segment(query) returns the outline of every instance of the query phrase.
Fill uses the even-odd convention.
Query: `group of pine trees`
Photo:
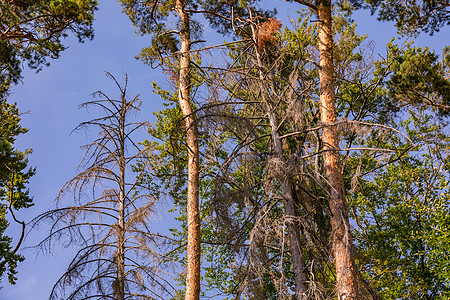
[[[445,299],[450,296],[450,216],[448,115],[450,111],[450,48],[445,48],[441,57],[426,48],[388,43],[386,55],[375,60],[370,42],[356,32],[351,13],[357,9],[369,9],[382,20],[395,21],[400,34],[413,35],[423,31],[431,34],[450,23],[449,0],[404,2],[391,0],[309,1],[297,0],[285,4],[299,9],[298,18],[285,27],[277,18],[275,9],[257,1],[119,0],[138,33],[151,37],[151,44],[138,55],[143,62],[168,74],[169,87],[153,86],[166,108],[157,112],[155,125],[133,121],[132,113],[139,110],[141,99],[127,94],[127,84],[109,75],[120,90],[117,98],[100,91],[84,106],[99,108],[100,115],[77,128],[98,127],[98,137],[86,146],[80,173],[61,188],[55,208],[37,217],[32,223],[50,222],[51,230],[41,247],[64,239],[66,246],[76,247],[77,253],[50,293],[50,299],[197,299],[201,297],[223,299]],[[25,186],[36,170],[27,168],[26,153],[14,149],[15,136],[26,131],[19,126],[20,115],[14,105],[7,103],[8,87],[18,81],[23,61],[38,69],[64,50],[60,37],[73,32],[82,40],[91,37],[96,0],[62,0],[22,1],[2,0],[0,36],[2,95],[0,190],[0,273],[14,283],[17,263],[24,258],[17,253],[23,238],[16,244],[3,233],[12,219],[25,229],[25,222],[16,219],[13,211],[33,205]],[[160,199],[168,200],[179,224],[168,236],[152,230],[151,214]],[[210,26],[229,41],[219,45],[207,45],[201,30]],[[149,137],[143,141],[135,139],[137,129],[147,127]]]

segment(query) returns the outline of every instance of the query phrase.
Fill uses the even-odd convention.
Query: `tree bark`
[[[336,128],[333,124],[336,120],[335,91],[334,69],[333,58],[333,40],[331,6],[331,0],[324,0],[319,3],[317,9],[319,20],[319,69],[320,91],[319,108],[323,127],[322,132],[322,141],[324,146],[323,161],[330,192],[329,207],[330,205],[333,243],[337,281],[337,285],[338,299],[343,300],[354,299],[358,299],[358,279],[354,259],[354,254],[348,214],[348,206],[345,194],[343,178],[339,155],[339,141]]]
[[[117,267],[117,281],[115,287],[115,291],[117,300],[125,300],[125,226],[125,170],[126,166],[125,153],[125,129],[126,107],[126,102],[125,95],[122,93],[122,105],[120,113],[119,126],[120,130],[119,139],[119,156],[118,160],[119,164],[119,175],[120,177],[119,182],[118,215],[117,236],[117,255],[116,259]]]
[[[186,139],[188,150],[188,172],[187,195],[187,212],[188,234],[186,291],[185,300],[198,300],[200,295],[200,262],[201,252],[200,239],[201,241],[200,230],[199,195],[199,158],[198,135],[198,129],[190,102],[190,63],[191,65],[190,50],[191,43],[190,38],[190,22],[188,13],[185,10],[185,2],[181,0],[176,0],[176,4],[175,8],[181,20],[180,42],[181,40],[180,59],[179,84],[178,94],[179,102],[185,120],[186,134]]]

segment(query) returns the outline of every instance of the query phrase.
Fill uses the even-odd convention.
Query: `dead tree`
[[[290,299],[292,292],[288,277],[294,282],[296,299],[309,299],[316,291],[310,293],[308,272],[303,253],[308,242],[302,239],[303,232],[299,220],[300,205],[295,189],[296,174],[300,173],[299,164],[295,165],[292,153],[286,147],[286,139],[284,135],[287,128],[305,129],[301,126],[291,125],[293,115],[287,112],[301,103],[305,95],[311,92],[307,86],[302,92],[298,87],[299,70],[280,54],[267,50],[277,43],[276,36],[282,24],[273,19],[265,20],[250,16],[246,23],[241,44],[231,56],[236,58],[231,68],[216,68],[216,91],[203,109],[205,114],[204,122],[212,125],[202,127],[211,129],[211,136],[220,136],[220,131],[225,132],[226,142],[217,147],[235,145],[226,160],[216,159],[217,163],[222,165],[215,177],[216,193],[211,200],[217,222],[224,226],[228,226],[228,240],[240,261],[233,261],[236,277],[240,281],[236,288],[236,297],[265,298],[270,297],[268,284],[272,284],[277,291],[279,299]],[[236,216],[236,206],[241,216],[245,210],[248,215],[241,224],[232,219]],[[221,94],[226,94],[226,99],[219,103],[216,96]],[[299,112],[296,117],[306,124]],[[302,149],[302,137],[297,148]],[[214,148],[206,153],[217,153]],[[265,150],[261,149],[262,145],[266,145]],[[248,233],[248,226],[253,227]]]
[[[296,204],[294,198],[294,194],[291,183],[291,177],[285,172],[283,175],[281,171],[280,182],[280,188],[282,196],[285,202],[284,209],[288,231],[289,241],[289,247],[295,284],[295,299],[299,300],[303,300],[307,299],[307,276],[305,271],[306,267],[302,252],[302,243],[300,239],[300,232],[297,221]],[[274,23],[275,20],[269,20],[258,28],[254,25],[251,26],[253,41],[257,46],[255,53],[255,65],[258,70],[259,86],[262,101],[265,107],[270,128],[273,156],[283,164],[286,164],[286,159],[283,152],[282,143],[279,132],[279,123],[277,117],[274,112],[273,105],[276,105],[270,91],[274,90],[267,87],[262,59],[260,54],[267,45],[263,45],[270,43],[281,26],[275,26],[263,26],[269,24]],[[294,68],[290,84],[294,86],[297,80]],[[263,31],[263,34],[258,34],[258,32]],[[285,171],[289,169],[285,167]],[[293,88],[288,86],[288,89]]]
[[[216,159],[217,164],[222,164],[214,178],[217,189],[212,201],[217,219],[230,229],[228,242],[233,243],[237,258],[234,271],[240,282],[235,289],[237,295],[252,298],[270,298],[264,291],[270,282],[278,290],[277,299],[290,299],[295,289],[296,299],[325,299],[335,297],[336,286],[333,256],[331,226],[338,226],[335,222],[344,216],[337,216],[334,195],[330,191],[328,174],[329,162],[321,157],[332,152],[339,156],[338,149],[331,149],[321,134],[332,128],[344,134],[350,133],[360,135],[356,128],[381,125],[343,119],[329,123],[320,122],[321,111],[320,101],[325,95],[318,90],[322,79],[315,71],[321,52],[317,48],[318,38],[310,33],[321,31],[320,24],[306,25],[309,20],[304,20],[302,26],[307,27],[310,37],[300,35],[290,47],[286,38],[283,45],[278,45],[277,34],[280,27],[276,20],[252,16],[234,28],[240,28],[243,37],[240,45],[231,50],[229,56],[235,58],[226,68],[217,67],[215,84],[217,89],[211,97],[211,103],[205,105],[205,118],[212,136],[220,136],[221,129],[228,140],[217,148],[235,145],[226,158]],[[236,206],[243,221],[240,225],[235,220]],[[349,66],[342,63],[338,66],[348,70]],[[219,101],[217,95],[227,95]],[[206,152],[217,153],[216,148]],[[380,152],[384,149],[366,149]],[[248,216],[243,219],[245,208]],[[295,44],[301,40],[303,44]]]
[[[158,234],[152,234],[149,227],[149,217],[157,199],[148,193],[141,180],[143,175],[148,157],[145,149],[141,149],[133,140],[133,135],[137,130],[146,126],[147,122],[129,122],[130,114],[140,109],[141,101],[138,95],[130,100],[127,96],[127,77],[121,86],[112,75],[107,74],[116,84],[120,91],[120,99],[114,99],[100,91],[94,94],[95,99],[81,105],[81,107],[102,109],[103,116],[80,124],[75,130],[95,127],[99,129],[98,138],[83,147],[85,154],[80,166],[81,172],[65,184],[58,195],[56,208],[45,213],[34,220],[35,224],[45,221],[53,223],[49,235],[40,245],[49,249],[55,242],[64,241],[64,246],[80,246],[65,272],[56,283],[50,295],[50,299],[116,299],[165,299],[172,291],[167,276],[161,273],[162,256],[158,255],[165,242]],[[64,205],[67,193],[73,193],[74,204],[69,206]]]

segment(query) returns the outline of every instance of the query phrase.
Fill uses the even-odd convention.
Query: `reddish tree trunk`
[[[346,300],[351,299],[358,299],[358,279],[354,259],[353,247],[350,229],[348,213],[348,206],[345,195],[343,178],[339,155],[339,141],[336,128],[333,124],[336,120],[334,66],[333,61],[333,40],[331,6],[331,0],[324,0],[318,5],[317,10],[319,18],[319,42],[320,60],[319,65],[320,93],[319,108],[321,115],[321,121],[324,127],[322,131],[322,140],[324,147],[323,159],[326,176],[330,190],[330,198],[329,203],[331,214],[331,219],[333,243],[337,281],[338,299]]]
[[[186,12],[184,6],[184,1],[180,0],[176,0],[176,11],[181,19],[181,26],[180,39],[181,43],[180,56],[179,86],[178,93],[179,103],[185,120],[186,134],[186,139],[188,150],[188,162],[187,207],[188,238],[187,253],[187,266],[186,291],[185,300],[198,300],[200,295],[200,259],[201,255],[200,238],[199,187],[199,160],[198,131],[190,101],[190,65],[191,61],[190,54],[190,23],[189,16]]]

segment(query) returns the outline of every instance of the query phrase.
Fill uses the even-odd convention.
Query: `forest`
[[[450,299],[450,45],[437,52],[431,47],[420,47],[414,42],[424,36],[435,38],[450,25],[450,0],[416,1],[382,0],[290,0],[280,1],[238,0],[120,0],[112,2],[89,0],[1,0],[0,13],[0,299],[184,299],[188,300],[211,299],[341,299]],[[100,56],[109,57],[121,52],[136,64],[101,70],[76,70],[85,61],[94,67],[96,58],[74,54],[73,47],[86,48],[100,38],[105,47]],[[29,78],[42,78],[36,84],[52,86],[58,103],[38,123],[26,121],[34,116],[26,101],[15,96],[23,88],[36,107],[50,101],[31,85]],[[371,19],[372,31],[380,31],[386,23],[396,27],[396,33],[388,43],[379,46],[358,30],[359,23],[369,22],[358,16],[364,11]],[[79,156],[69,153],[65,140],[42,130],[59,126],[71,140],[77,135]],[[104,77],[107,83],[90,90],[77,85],[77,77]],[[64,95],[72,95],[83,114],[80,120],[71,106],[69,115],[60,115],[60,107],[69,105]],[[120,19],[105,8],[115,4],[134,36],[125,38]],[[32,151],[43,144],[58,150],[49,161]],[[58,81],[47,82],[51,72],[71,84],[58,89]],[[58,62],[72,56],[72,68],[58,71]],[[53,174],[35,185],[32,181],[51,166]],[[112,47],[98,33],[106,31],[116,36]],[[22,268],[47,256],[46,266]],[[51,288],[39,287],[48,273],[52,273]],[[151,97],[135,88],[140,79],[151,93]],[[34,136],[34,142],[23,145],[22,136]],[[140,41],[138,52],[133,53],[131,40]],[[149,77],[135,79],[140,70]],[[20,280],[33,277],[27,286]]]

